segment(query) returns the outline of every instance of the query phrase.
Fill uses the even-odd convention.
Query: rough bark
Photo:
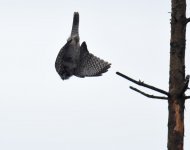
[[[170,68],[169,77],[170,75],[169,82],[169,93],[168,108],[169,112],[168,123],[168,150],[183,150],[184,127],[184,114],[185,96],[183,91],[185,80],[185,46],[186,42],[185,38],[186,34],[186,0],[171,0],[172,4],[171,23],[171,29],[170,50]]]

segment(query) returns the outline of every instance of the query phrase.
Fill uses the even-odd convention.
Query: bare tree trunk
[[[166,96],[159,96],[151,95],[140,90],[136,88],[130,86],[131,89],[149,98],[168,100],[168,109],[169,113],[168,120],[168,142],[167,144],[168,150],[183,150],[184,134],[184,115],[185,101],[186,99],[190,99],[190,96],[185,96],[185,92],[188,88],[189,80],[190,76],[188,74],[185,78],[185,57],[186,35],[186,25],[190,22],[190,18],[186,18],[186,0],[171,0],[172,7],[171,10],[171,27],[170,50],[170,60],[169,83],[169,92],[163,90],[151,85],[146,84],[142,81],[138,81],[131,78],[119,72],[116,72],[118,75],[140,86],[141,86],[145,87],[165,95]]]
[[[183,150],[184,125],[184,111],[185,97],[183,89],[184,89],[185,77],[185,46],[186,42],[185,38],[186,34],[186,0],[172,0],[171,24],[171,29],[170,50],[170,68],[169,77],[170,75],[169,82],[169,94],[168,107],[169,111],[168,124],[168,150]]]

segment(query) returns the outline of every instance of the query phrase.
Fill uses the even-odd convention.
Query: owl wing
[[[111,65],[111,64],[97,57],[90,53],[89,52],[87,48],[87,46],[85,42],[83,42],[80,48],[80,59],[77,69],[75,71],[75,75],[79,77],[92,76],[101,76],[103,72],[104,73],[107,72]]]
[[[64,59],[65,60],[68,58],[65,58],[65,54],[68,50],[70,47],[71,41],[73,40],[68,40],[66,44],[62,47],[57,56],[55,63],[55,68],[57,72],[63,80],[66,79],[68,79],[71,75],[67,70],[65,63]]]
[[[59,70],[60,66],[62,63],[64,56],[66,50],[67,52],[67,49],[69,49],[70,44],[72,40],[68,40],[70,41],[66,41],[68,42],[62,47],[57,56],[55,63],[55,67],[57,71]]]

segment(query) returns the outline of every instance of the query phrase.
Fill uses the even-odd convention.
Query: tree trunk
[[[183,150],[184,127],[184,114],[185,96],[183,91],[185,80],[185,48],[186,42],[185,38],[186,34],[186,0],[171,0],[172,4],[171,21],[171,29],[170,50],[170,68],[169,77],[170,75],[169,82],[169,94],[168,107],[169,111],[168,124],[168,150]]]
[[[186,18],[186,0],[171,0],[171,6],[172,4],[171,13],[171,28],[170,51],[170,60],[169,83],[169,92],[163,90],[158,88],[151,85],[146,84],[142,81],[138,81],[131,78],[119,72],[116,72],[116,74],[140,86],[142,86],[150,89],[165,95],[167,96],[157,96],[148,94],[138,89],[131,86],[129,87],[133,90],[147,97],[152,98],[160,99],[164,100],[168,100],[168,109],[169,113],[168,120],[168,142],[167,144],[168,150],[183,150],[184,134],[184,115],[185,101],[186,99],[190,99],[190,96],[185,96],[185,92],[188,88],[189,80],[190,76],[188,74],[185,79],[185,57],[186,35],[186,25],[190,22],[190,18]]]

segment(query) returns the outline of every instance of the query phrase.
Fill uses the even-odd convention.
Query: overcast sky
[[[119,0],[115,1],[109,0],[98,0],[94,1],[86,0],[9,0],[0,0],[0,66],[1,70],[0,87],[0,150],[124,150],[128,149],[133,150],[167,150],[167,123],[168,113],[167,101],[153,99],[149,99],[129,89],[129,85],[137,86],[122,78],[116,75],[115,72],[119,71],[127,75],[168,91],[170,23],[170,0],[161,0],[157,1],[143,0]],[[73,12],[78,11],[80,15],[80,30],[79,28],[81,42],[86,41],[90,52],[112,63],[112,67],[107,73],[100,77],[80,79],[82,78],[72,77],[66,81],[62,81],[56,72],[54,66],[56,57],[60,49],[65,43],[71,31]],[[187,100],[185,112],[185,150],[190,149],[190,102]],[[188,24],[186,60],[190,59],[190,27]],[[186,61],[186,73],[190,74],[190,63]],[[140,89],[153,94],[160,95],[160,94],[140,87]],[[190,11],[188,11],[186,16],[190,16]],[[187,1],[190,6],[190,0]]]

